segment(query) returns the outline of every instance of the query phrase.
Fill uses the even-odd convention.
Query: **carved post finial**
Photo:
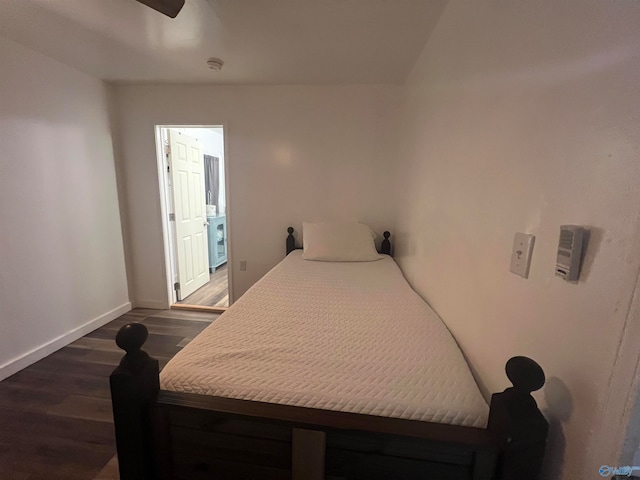
[[[385,231],[383,234],[384,239],[381,244],[381,252],[382,254],[391,255],[391,244],[389,239],[390,235],[390,231]]]
[[[543,369],[533,360],[527,357],[521,356],[517,356],[511,358],[506,364],[505,368],[506,374],[515,389],[521,392],[531,393],[542,388],[545,382],[545,375]]]
[[[116,342],[117,346],[128,353],[126,354],[134,354],[140,351],[142,346],[148,338],[148,330],[143,324],[134,322],[125,325],[121,327],[116,336]]]
[[[294,230],[291,226],[287,228],[288,235],[286,241],[286,255],[287,255],[292,252],[295,248],[295,237],[293,236]]]

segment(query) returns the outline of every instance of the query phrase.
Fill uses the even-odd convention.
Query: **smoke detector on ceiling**
[[[217,58],[210,58],[207,62],[208,67],[213,70],[217,70],[218,71],[222,69],[224,62],[221,60]]]

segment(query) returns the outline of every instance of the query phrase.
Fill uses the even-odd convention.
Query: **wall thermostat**
[[[580,226],[570,225],[564,225],[560,227],[560,235],[558,248],[555,274],[567,281],[577,281],[579,276],[583,242],[586,230]]]

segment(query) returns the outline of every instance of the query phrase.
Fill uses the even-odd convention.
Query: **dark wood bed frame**
[[[478,480],[532,480],[537,477],[544,454],[548,424],[530,393],[541,388],[545,381],[544,372],[537,363],[527,357],[513,357],[506,364],[506,375],[514,386],[492,396],[487,428],[479,428],[307,408],[160,390],[159,382],[159,363],[141,349],[148,335],[146,327],[138,322],[122,326],[115,341],[127,353],[110,377],[111,392],[120,475],[121,480],[182,479],[283,480],[431,480],[461,479]],[[286,244],[287,254],[296,248],[291,226]],[[385,232],[381,252],[390,254],[389,232]]]

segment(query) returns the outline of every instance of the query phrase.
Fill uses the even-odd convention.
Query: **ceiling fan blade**
[[[153,9],[170,17],[175,18],[185,4],[185,0],[137,0],[138,2],[148,6]]]

